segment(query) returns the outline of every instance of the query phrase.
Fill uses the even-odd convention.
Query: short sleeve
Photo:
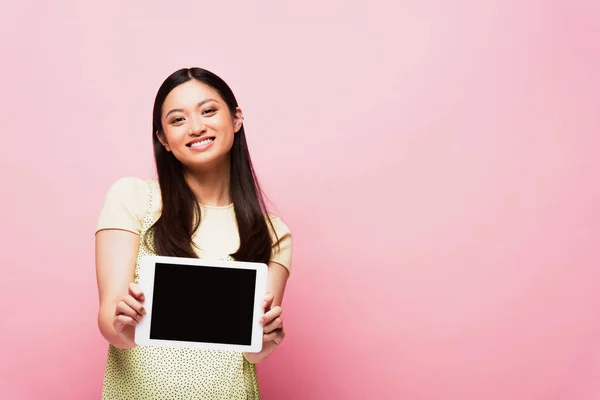
[[[273,236],[273,242],[272,253],[270,261],[278,263],[287,269],[291,274],[292,256],[292,234],[289,228],[279,217],[274,216],[270,218],[277,237]]]
[[[104,200],[97,223],[96,232],[106,229],[119,229],[129,231],[137,234],[141,234],[143,220],[147,211],[149,190],[147,181],[133,177],[125,177],[116,181],[109,189]]]

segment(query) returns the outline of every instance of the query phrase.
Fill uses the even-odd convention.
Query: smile
[[[213,142],[214,142],[215,138],[213,137],[205,139],[195,141],[187,144],[186,146],[189,147],[193,148],[196,147],[200,147],[205,146]]]

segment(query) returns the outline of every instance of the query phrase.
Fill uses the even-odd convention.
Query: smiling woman
[[[234,134],[240,130],[243,118],[241,110],[238,106],[230,113],[226,104],[218,99],[218,93],[212,88],[196,80],[191,80],[175,88],[166,98],[162,109],[169,110],[162,119],[163,130],[158,133],[157,137],[163,146],[182,162],[190,168],[206,169],[213,167],[215,163],[227,164],[222,161],[227,157],[233,144]],[[189,148],[195,153],[202,152],[204,156],[200,157],[196,154],[190,153]],[[204,99],[197,104],[197,99]],[[217,146],[212,146],[217,140]],[[211,152],[205,151],[214,148]]]
[[[291,232],[282,219],[267,212],[259,184],[253,169],[244,132],[242,111],[228,85],[211,72],[198,68],[176,70],[158,89],[153,112],[153,141],[158,180],[148,180],[128,177],[120,179],[110,188],[101,211],[96,232],[96,268],[100,301],[98,320],[100,331],[110,344],[103,388],[103,399],[171,398],[176,399],[260,399],[255,366],[271,354],[284,338],[281,304],[291,267]],[[141,257],[149,254],[166,256],[262,262],[268,264],[268,293],[263,304],[265,311],[262,321],[264,327],[263,350],[259,353],[240,353],[208,350],[135,346],[133,329],[145,315],[144,295],[136,285]]]

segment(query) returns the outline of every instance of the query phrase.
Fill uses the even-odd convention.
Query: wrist
[[[119,349],[129,349],[137,346],[134,339],[135,329],[133,326],[126,326],[120,332],[115,329],[112,319],[108,320],[110,318],[99,318],[98,325],[101,334],[108,343]]]
[[[120,332],[115,341],[110,343],[116,347],[122,349],[129,349],[137,347],[134,337],[135,333],[135,328],[132,326],[127,326]]]
[[[244,352],[243,355],[244,358],[251,364],[259,364],[265,358],[260,356],[260,353],[248,353]]]

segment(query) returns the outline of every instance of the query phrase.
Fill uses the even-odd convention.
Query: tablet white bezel
[[[140,263],[138,285],[145,295],[144,307],[147,313],[136,326],[134,340],[137,345],[151,345],[171,347],[180,347],[195,348],[256,353],[261,351],[263,340],[263,326],[258,323],[264,312],[262,305],[266,292],[268,268],[266,264],[260,263],[233,261],[220,261],[190,258],[155,256],[145,256]],[[169,340],[150,339],[150,329],[152,318],[152,307],[154,295],[154,287],[155,267],[156,263],[196,266],[200,267],[205,266],[214,267],[255,270],[256,274],[251,341],[251,345],[245,345]]]

